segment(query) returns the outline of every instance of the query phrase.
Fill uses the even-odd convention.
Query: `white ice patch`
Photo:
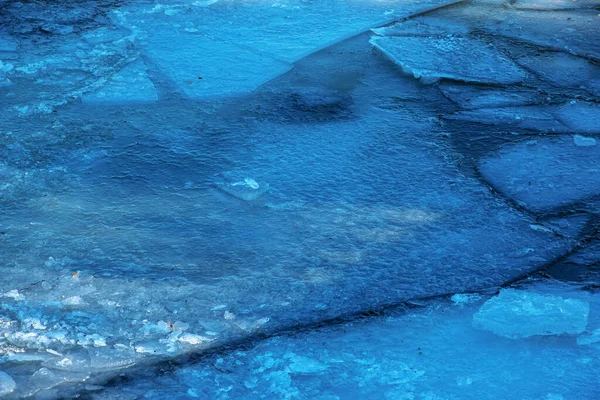
[[[244,180],[231,183],[220,183],[217,185],[220,189],[229,194],[235,197],[243,200],[250,201],[257,199],[269,190],[269,185],[266,183],[259,184],[258,182],[251,178],[245,178]]]
[[[500,336],[512,339],[516,339],[539,335],[577,334],[583,332],[586,328],[589,311],[589,303],[576,299],[564,299],[558,296],[545,295],[513,289],[503,289],[498,295],[487,301],[473,317],[473,327],[490,331]]]

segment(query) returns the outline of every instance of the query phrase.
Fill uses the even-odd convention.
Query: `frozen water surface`
[[[524,11],[497,1],[460,4],[417,16],[421,12],[449,5],[452,1],[234,1],[115,2],[108,0],[93,2],[0,2],[0,243],[3,263],[0,284],[0,397],[209,398],[509,398],[517,387],[522,398],[598,398],[598,269],[597,222],[598,100],[592,84],[596,73],[593,11],[583,6],[555,11]],[[403,74],[395,63],[422,81]]]

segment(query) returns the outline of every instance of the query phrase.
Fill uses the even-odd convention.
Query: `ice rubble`
[[[524,338],[537,335],[579,334],[584,331],[587,325],[589,310],[589,303],[575,299],[564,299],[558,296],[551,296],[512,289],[502,289],[498,295],[487,301],[473,317],[473,323],[475,327],[491,331],[501,336],[513,339]]]
[[[533,211],[545,212],[569,205],[600,194],[600,181],[598,171],[598,160],[600,156],[600,146],[582,146],[578,145],[583,139],[587,143],[591,143],[591,138],[581,139],[570,135],[550,138],[541,138],[508,145],[502,148],[496,153],[484,158],[479,165],[479,170],[486,181],[509,198]]]
[[[353,322],[297,334],[277,336],[231,352],[207,356],[202,363],[181,366],[163,375],[141,371],[126,384],[95,394],[94,399],[124,399],[144,395],[151,398],[182,396],[228,399],[244,398],[257,400],[267,392],[281,398],[308,398],[331,399],[356,398],[433,399],[458,398],[462,399],[511,398],[562,399],[595,398],[600,381],[597,373],[598,363],[597,331],[586,332],[575,338],[567,336],[538,336],[527,339],[510,339],[473,327],[472,320],[491,302],[501,303],[514,290],[522,301],[542,299],[552,305],[542,313],[531,316],[518,330],[545,323],[555,332],[564,331],[564,320],[570,319],[579,325],[584,316],[573,314],[554,320],[558,325],[551,325],[549,319],[557,315],[557,307],[579,303],[560,299],[576,295],[574,289],[552,288],[542,286],[505,290],[481,306],[486,297],[476,298],[455,305],[445,300],[434,300],[405,312],[392,312],[381,318]],[[522,304],[505,303],[503,316],[509,318],[522,309]],[[591,295],[590,304],[593,312],[598,313],[598,295]],[[551,291],[556,296],[539,296],[536,291]]]
[[[445,78],[469,82],[488,82],[500,84],[508,84],[520,82],[527,76],[518,66],[504,56],[492,46],[476,39],[452,37],[448,38],[410,37],[382,37],[374,36],[371,40],[372,44],[380,50],[407,73],[424,82],[430,82]],[[477,62],[471,62],[474,58]]]

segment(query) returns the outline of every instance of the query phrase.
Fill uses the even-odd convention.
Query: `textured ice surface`
[[[600,190],[600,179],[598,173],[598,161],[600,157],[600,146],[578,146],[572,135],[549,138],[539,138],[505,146],[495,154],[483,159],[479,166],[479,170],[486,181],[509,198],[533,211],[547,211],[571,204],[599,194]]]
[[[597,10],[563,11],[542,12],[530,11],[520,11],[505,9],[499,4],[491,11],[486,7],[476,7],[463,10],[469,14],[469,20],[475,21],[478,28],[483,29],[493,34],[501,35],[548,48],[567,52],[576,55],[589,57],[600,60],[600,44],[597,40],[588,40],[597,34]]]
[[[252,347],[206,357],[201,364],[185,366],[160,376],[142,374],[125,385],[99,394],[95,398],[124,399],[132,397],[170,398],[174,396],[229,399],[257,399],[266,393],[278,398],[310,398],[333,399],[357,398],[386,399],[478,399],[511,398],[518,392],[519,398],[544,399],[592,399],[597,397],[600,381],[596,369],[599,363],[596,331],[586,332],[578,337],[538,336],[523,340],[506,338],[472,327],[473,315],[485,299],[473,299],[472,302],[456,305],[443,301],[436,301],[404,314],[392,314],[386,318],[361,321],[290,336],[280,336],[258,343]]]
[[[374,36],[370,42],[380,50],[407,73],[426,82],[442,78],[471,82],[488,82],[502,84],[508,84],[522,81],[526,75],[518,66],[504,56],[492,46],[475,39],[453,37],[447,38],[403,37],[392,36],[388,37],[380,37]]]
[[[516,60],[517,63],[541,76],[541,77],[554,85],[564,88],[576,89],[579,88],[584,89],[595,95],[600,95],[600,67],[591,63],[587,60],[564,53],[559,53],[551,52],[539,54],[535,56],[526,56]]]
[[[600,104],[577,101],[572,101],[559,107],[556,111],[555,115],[563,124],[575,131],[583,133],[600,133]]]
[[[539,335],[577,334],[583,332],[587,326],[589,310],[589,304],[581,300],[552,296],[514,289],[502,289],[499,294],[486,302],[473,317],[473,323],[475,327],[491,331],[498,335],[512,339],[516,339]]]
[[[92,93],[83,95],[83,101],[89,103],[117,102],[121,103],[130,102],[149,102],[157,100],[157,94],[154,86],[147,73],[147,68],[141,60],[136,60],[112,76],[104,86]]]
[[[372,29],[373,32],[380,36],[425,36],[429,37],[434,36],[459,36],[468,34],[470,31],[466,25],[452,22],[447,19],[433,17],[425,15],[425,16],[403,20],[392,25],[379,28]]]
[[[486,124],[502,126],[512,129],[518,128],[537,131],[550,132],[562,132],[570,130],[559,121],[555,115],[556,107],[552,106],[540,106],[532,105],[518,107],[512,106],[497,108],[485,108],[461,111],[445,115],[444,118],[448,119],[475,122]]]
[[[0,369],[15,380],[18,396],[71,397],[76,391],[91,390],[128,370],[175,363],[212,348],[219,353],[209,384],[186,385],[187,396],[243,397],[249,391],[286,396],[301,391],[314,395],[321,382],[334,381],[340,397],[414,394],[416,398],[461,397],[477,382],[476,372],[458,376],[447,361],[469,353],[465,347],[440,351],[450,338],[431,321],[415,331],[434,338],[436,359],[414,371],[400,345],[411,334],[409,318],[391,331],[399,358],[386,362],[387,344],[380,341],[365,350],[358,345],[371,343],[358,333],[347,363],[338,330],[318,343],[332,343],[334,359],[281,345],[282,353],[260,359],[245,380],[227,373],[227,354],[217,350],[256,338],[313,327],[335,318],[377,313],[388,306],[440,294],[469,293],[524,276],[571,250],[579,233],[565,234],[546,222],[550,215],[536,220],[503,201],[461,163],[476,163],[472,154],[456,155],[446,138],[448,134],[438,116],[457,109],[433,86],[422,86],[372,51],[368,33],[298,60],[341,39],[444,2],[365,1],[249,2],[230,1],[120,2],[84,2],[2,2],[0,22],[11,45],[0,53],[6,78],[13,84],[0,89],[0,244],[4,259],[0,284]],[[570,372],[541,370],[523,347],[509,349],[505,372],[518,367],[544,377],[540,385],[527,389],[533,399],[564,392],[554,383],[560,375],[586,392],[589,379],[571,380]],[[461,327],[482,336],[481,343],[511,343],[488,332],[473,330],[471,322],[478,294],[453,296],[461,311]],[[491,368],[488,377],[500,376],[495,355],[479,345],[464,365]],[[468,41],[485,62],[513,51],[497,37],[484,37],[498,47]],[[581,130],[566,138],[577,149],[593,152],[592,133]],[[472,107],[519,105],[489,90]],[[432,36],[473,24],[460,21],[445,27],[442,18],[426,27]],[[543,354],[543,365],[574,365],[580,357]],[[507,63],[498,62],[492,84],[506,78]],[[436,377],[447,376],[447,392],[436,394]],[[514,42],[519,57],[531,49]],[[465,66],[483,76],[485,71],[471,62]],[[442,318],[448,306],[429,310]],[[595,346],[579,346],[581,352],[595,351]],[[593,103],[583,104],[593,118]],[[492,131],[497,127],[477,125],[477,129]],[[479,386],[472,397],[487,392]],[[379,339],[378,330],[365,332]],[[519,115],[516,107],[506,115]]]
[[[501,88],[490,88],[444,82],[439,85],[440,90],[450,99],[455,102],[463,109],[474,109],[487,108],[506,107],[520,105],[531,105],[540,101],[540,95],[534,91],[530,90]],[[466,118],[469,116],[476,118],[477,113],[461,114]],[[485,111],[478,115],[485,115]]]

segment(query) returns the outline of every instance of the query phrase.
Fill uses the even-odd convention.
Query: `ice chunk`
[[[477,39],[460,38],[390,37],[372,37],[371,43],[380,50],[407,73],[411,74],[416,78],[429,81],[443,78],[471,82],[482,82],[502,84],[509,84],[519,82],[525,79],[526,74],[516,65],[491,46]]]
[[[579,135],[573,135],[573,140],[576,146],[584,147],[595,146],[596,144],[596,140],[595,138],[587,137]]]
[[[156,90],[147,73],[145,64],[140,59],[131,63],[110,78],[108,82],[102,87],[95,92],[83,95],[82,100],[87,103],[106,103],[145,102],[152,102],[158,99]]]
[[[544,295],[531,292],[513,289],[502,289],[498,295],[487,301],[473,317],[473,323],[475,327],[493,332],[498,335],[513,339],[524,338],[537,335],[548,335],[577,334],[583,332],[586,327],[589,311],[589,303],[575,299],[564,299],[558,296]]]
[[[245,178],[244,180],[236,182],[230,183],[219,183],[218,187],[227,193],[233,196],[243,200],[250,201],[257,199],[269,190],[269,185],[265,183],[261,184],[257,183],[254,179],[250,178]]]
[[[12,377],[6,373],[2,371],[0,371],[0,396],[4,396],[16,390],[16,384]]]
[[[571,136],[549,138],[541,138],[535,141],[512,144],[502,148],[496,153],[484,158],[479,165],[479,170],[486,181],[505,195],[533,211],[546,211],[569,205],[600,193],[600,176],[598,166],[600,155],[600,146],[579,147],[575,144]]]

